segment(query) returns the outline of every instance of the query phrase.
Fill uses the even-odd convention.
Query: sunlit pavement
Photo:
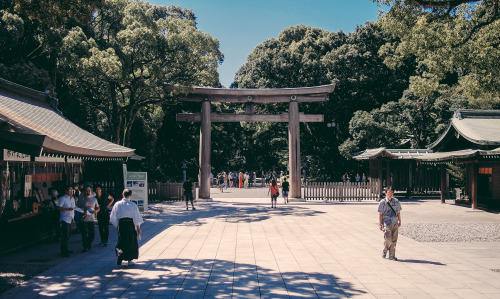
[[[397,247],[398,263],[381,257],[383,236],[377,225],[377,202],[330,203],[310,202],[284,204],[280,197],[277,209],[271,209],[266,189],[229,190],[222,193],[212,188],[213,202],[195,203],[197,210],[187,211],[183,202],[151,205],[153,210],[159,213],[144,223],[139,258],[134,266],[117,266],[113,248],[116,241],[116,232],[112,230],[110,244],[107,248],[97,247],[99,237],[96,230],[96,245],[91,251],[84,253],[77,247],[79,235],[72,235],[72,247],[77,252],[70,258],[60,259],[57,265],[32,279],[25,285],[6,292],[2,297],[32,298],[39,296],[51,296],[83,298],[98,297],[145,298],[155,297],[168,298],[339,298],[351,297],[372,298],[500,298],[500,274],[492,270],[500,269],[500,242],[466,243],[421,243],[400,235]],[[500,215],[448,204],[442,205],[436,200],[403,202],[403,225],[416,222],[439,223],[475,222],[500,223]]]

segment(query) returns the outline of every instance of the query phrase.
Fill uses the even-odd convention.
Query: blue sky
[[[224,54],[224,63],[219,67],[220,79],[222,84],[227,88],[233,82],[236,71],[247,61],[247,57],[254,48],[265,40],[274,37],[276,38],[283,29],[300,24],[321,28],[330,32],[337,31],[352,32],[358,25],[362,25],[369,21],[376,21],[379,7],[369,0],[254,0],[250,1],[244,0],[148,0],[151,4],[164,5],[175,5],[190,9],[194,12],[197,18],[198,29],[218,39],[220,43],[220,49]]]

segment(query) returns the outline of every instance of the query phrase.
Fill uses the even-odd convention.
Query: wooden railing
[[[184,191],[182,187],[183,183],[148,183],[148,197],[150,201],[163,201],[167,200],[172,201],[179,201],[184,199]],[[195,198],[196,196],[194,193],[193,195]]]
[[[337,182],[324,182],[322,183],[308,183],[304,188],[304,198],[307,200],[353,201],[380,200],[380,191],[377,183],[375,182],[364,183],[356,182],[347,183]]]

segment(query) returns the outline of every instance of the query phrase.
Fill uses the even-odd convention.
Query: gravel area
[[[0,294],[16,286],[21,284],[26,281],[30,279],[34,276],[50,268],[50,265],[40,264],[12,264],[2,263],[0,266]]]
[[[446,223],[442,224],[420,223],[410,223],[402,226],[398,229],[400,234],[420,242],[495,242],[500,241],[500,224],[494,223]]]

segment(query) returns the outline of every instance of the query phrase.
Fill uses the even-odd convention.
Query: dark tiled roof
[[[0,131],[0,137],[3,141],[26,144],[26,146],[38,147],[45,153],[64,154],[68,155],[98,157],[128,157],[134,154],[134,150],[110,142],[96,136],[80,128],[61,115],[49,98],[42,93],[18,85],[16,90],[12,90],[13,84],[1,79],[0,86],[0,121],[3,125]]]

